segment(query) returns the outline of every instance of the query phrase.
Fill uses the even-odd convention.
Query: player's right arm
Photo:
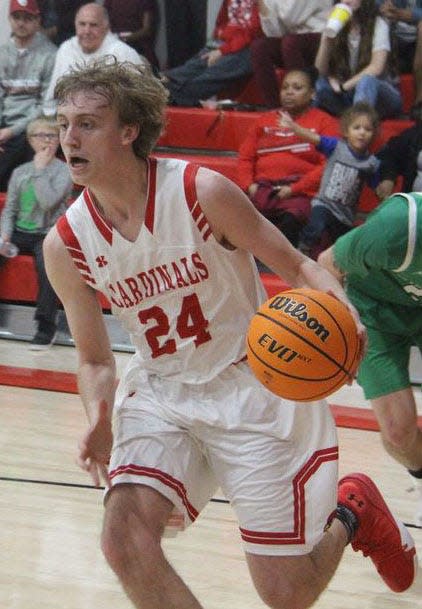
[[[78,354],[78,388],[87,413],[90,425],[80,444],[79,465],[91,474],[95,484],[99,485],[101,477],[106,478],[106,466],[109,459],[112,441],[111,420],[116,382],[116,373],[115,362],[102,314],[102,310],[95,292],[83,279],[70,257],[56,229],[52,228],[44,242],[44,255],[47,274],[52,285],[65,310],[68,323]]]

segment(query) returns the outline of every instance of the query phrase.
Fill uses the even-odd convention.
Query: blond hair
[[[27,137],[31,136],[40,128],[45,128],[53,130],[59,135],[59,126],[54,117],[41,116],[35,119],[34,119],[27,125],[26,132]]]
[[[120,125],[139,125],[139,135],[133,143],[133,149],[136,156],[146,158],[151,152],[162,132],[165,121],[165,111],[168,99],[168,92],[159,79],[155,77],[147,66],[134,64],[130,62],[120,62],[111,56],[107,56],[97,61],[83,66],[77,65],[68,73],[61,77],[56,84],[54,94],[59,106],[74,94],[83,91],[91,91],[104,97],[112,107],[116,108]]]

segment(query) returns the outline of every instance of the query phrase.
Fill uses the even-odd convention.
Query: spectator
[[[217,94],[230,82],[252,73],[250,54],[250,45],[253,39],[261,34],[257,4],[256,0],[224,0],[217,17],[213,41],[195,56],[182,65],[167,71],[163,79],[170,92],[171,103],[182,106],[198,106],[202,100]]]
[[[207,20],[207,0],[164,0],[166,41],[167,45],[167,68],[173,68],[183,64],[188,60],[199,52],[204,46],[206,42]]]
[[[379,424],[383,443],[389,455],[409,471],[417,495],[416,524],[422,527],[422,429],[418,428],[416,400],[409,376],[410,347],[422,348],[422,197],[420,192],[408,194],[397,194],[387,199],[368,217],[364,224],[350,231],[319,256],[319,262],[337,278],[344,281],[349,297],[358,310],[368,332],[368,350],[359,367],[357,379],[371,405]]]
[[[389,20],[392,25],[392,31],[397,48],[398,65],[400,73],[413,73],[415,81],[415,97],[414,108],[418,105],[422,106],[422,0],[376,0],[380,7],[379,9],[382,16]]]
[[[249,130],[240,148],[238,167],[239,184],[248,194],[257,209],[278,226],[293,245],[297,246],[299,232],[310,216],[310,201],[318,190],[325,160],[323,154],[317,151],[313,144],[304,142],[291,131],[284,130],[280,124],[280,110],[272,110],[263,114]],[[314,75],[312,70],[294,70],[286,74],[282,82],[280,92],[281,109],[286,110],[301,126],[315,129],[320,135],[336,135],[338,131],[338,121],[326,113],[311,106],[314,92]]]
[[[30,122],[27,128],[28,140],[35,154],[33,160],[16,168],[11,176],[5,205],[1,218],[1,238],[6,243],[12,242],[24,253],[30,253],[34,255],[39,288],[35,313],[38,329],[31,343],[31,349],[38,350],[48,348],[54,340],[56,328],[57,299],[45,272],[42,246],[46,233],[65,210],[67,200],[72,188],[72,182],[69,170],[66,164],[55,156],[59,145],[58,125],[51,119],[41,117]],[[0,264],[4,263],[6,259],[0,256]]]
[[[321,241],[327,236],[330,244],[353,227],[361,193],[366,181],[375,189],[379,180],[379,160],[369,150],[377,133],[379,121],[376,111],[368,104],[361,102],[347,109],[341,117],[341,126],[342,138],[322,136],[313,129],[305,128],[294,122],[287,113],[283,113],[282,124],[293,131],[298,136],[314,144],[328,159],[323,175],[320,190],[311,203],[312,207],[310,219],[301,232],[298,246],[301,251],[316,259],[326,244]]]
[[[346,0],[353,8],[352,17],[336,37],[331,38],[323,31],[315,63],[320,75],[316,85],[316,105],[337,116],[354,103],[364,101],[372,105],[382,119],[399,115],[402,109],[402,102],[399,87],[399,79],[387,61],[392,59],[389,27],[388,23],[379,15],[375,0]]]
[[[155,69],[159,69],[158,60],[155,51],[155,44],[158,21],[158,8],[156,0],[125,0],[125,3],[120,0],[105,0],[104,5],[109,15],[111,31],[116,34],[119,38],[132,47],[140,54],[144,56]]]
[[[276,71],[276,67],[285,69],[287,71],[309,67],[314,64],[320,40],[320,35],[325,26],[329,12],[333,4],[332,0],[286,0],[282,2],[278,0],[258,0],[261,24],[265,36],[255,39],[251,46],[251,59],[255,78],[263,97],[265,104],[270,108],[276,108],[279,104],[279,85]]]
[[[9,9],[12,37],[8,42],[0,47],[0,191],[5,192],[11,174],[14,168],[31,158],[33,153],[27,142],[25,131],[29,122],[42,113],[42,99],[47,89],[52,73],[56,48],[45,36],[38,31],[40,27],[40,13],[36,0],[11,0]]]
[[[105,55],[111,55],[122,61],[126,60],[138,64],[145,61],[133,48],[120,40],[110,32],[108,14],[104,7],[96,3],[92,2],[82,6],[77,12],[75,18],[76,35],[62,43],[58,49],[53,72],[47,92],[44,109],[46,115],[55,114],[54,90],[57,80],[74,66],[93,61]]]
[[[393,192],[398,178],[402,178],[402,185],[400,189],[405,192],[422,192],[422,123],[421,116],[418,116],[415,125],[401,132],[398,136],[394,136],[390,138],[377,154],[381,162],[380,169],[380,182],[377,188],[377,194],[380,199],[384,199],[390,196]]]

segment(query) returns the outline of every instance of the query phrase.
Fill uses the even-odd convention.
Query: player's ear
[[[135,124],[128,124],[123,127],[122,132],[122,143],[127,144],[131,144],[135,141],[139,134],[139,125]]]

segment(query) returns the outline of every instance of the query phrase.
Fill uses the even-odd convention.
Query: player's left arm
[[[331,293],[346,304],[353,314],[363,338],[365,332],[357,312],[348,299],[340,282],[327,270],[292,246],[283,234],[261,214],[256,209],[239,187],[225,177],[202,167],[198,172],[196,184],[199,202],[212,228],[214,235],[218,241],[248,251],[293,287],[307,287]]]

